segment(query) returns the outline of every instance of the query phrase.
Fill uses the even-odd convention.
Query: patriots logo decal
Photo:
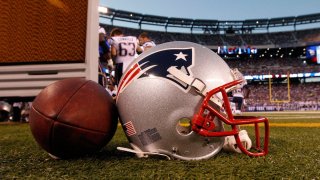
[[[194,48],[190,47],[191,48],[171,48],[158,51],[154,52],[155,53],[150,54],[135,64],[124,74],[122,79],[119,85],[118,93],[120,93],[134,80],[142,78],[164,78],[168,80],[176,85],[183,90],[187,92],[189,85],[182,82],[177,79],[171,75],[168,71],[169,67],[174,67],[180,70],[187,75],[192,75],[191,68],[194,64]]]

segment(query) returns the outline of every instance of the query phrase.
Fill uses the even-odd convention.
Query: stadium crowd
[[[320,110],[320,101],[319,97],[320,89],[320,83],[301,83],[297,84],[295,83],[290,85],[289,89],[287,84],[275,84],[271,86],[271,91],[268,84],[259,84],[249,85],[249,89],[251,90],[249,98],[246,99],[246,103],[245,110],[248,111],[272,111],[305,110]],[[270,96],[270,92],[271,94],[271,99]]]
[[[320,29],[312,29],[291,31],[277,32],[272,32],[249,34],[220,34],[219,32],[211,31],[205,31],[202,33],[187,33],[167,32],[147,30],[143,30],[130,28],[123,28],[125,34],[129,34],[138,36],[141,32],[147,31],[150,36],[154,38],[152,39],[158,44],[171,41],[188,41],[209,46],[224,46],[222,45],[231,46],[253,45],[257,46],[262,45],[285,46],[289,46],[293,44],[318,42],[320,39]],[[113,26],[103,26],[106,30],[110,32]]]
[[[259,59],[253,58],[231,59],[227,59],[225,60],[230,67],[234,68],[238,68],[243,74],[248,75],[259,75],[278,74],[297,73],[305,73],[320,72],[320,66],[315,64],[309,64],[307,63],[302,59],[288,57],[284,58],[277,57],[279,58],[257,58]]]

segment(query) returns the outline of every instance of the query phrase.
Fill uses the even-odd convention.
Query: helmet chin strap
[[[133,149],[122,147],[117,147],[117,150],[122,151],[133,153],[139,158],[146,158],[150,155],[156,155],[165,157],[169,160],[171,160],[170,156],[168,156],[168,155],[156,152],[144,152],[139,148],[135,145],[131,143],[130,144]]]

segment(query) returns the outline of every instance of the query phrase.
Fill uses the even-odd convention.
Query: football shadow
[[[111,143],[113,144],[108,144],[103,148],[99,151],[91,155],[92,157],[103,160],[110,160],[115,159],[119,160],[123,159],[134,158],[135,156],[135,154],[133,153],[121,151],[116,148],[119,147],[123,147],[128,148],[132,149],[131,148],[127,142],[122,142],[124,143],[117,143],[119,144]]]

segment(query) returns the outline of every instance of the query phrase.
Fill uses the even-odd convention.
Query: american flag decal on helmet
[[[128,122],[123,125],[125,133],[128,135],[126,136],[131,136],[136,134],[136,131],[133,125],[132,121],[130,121]]]

